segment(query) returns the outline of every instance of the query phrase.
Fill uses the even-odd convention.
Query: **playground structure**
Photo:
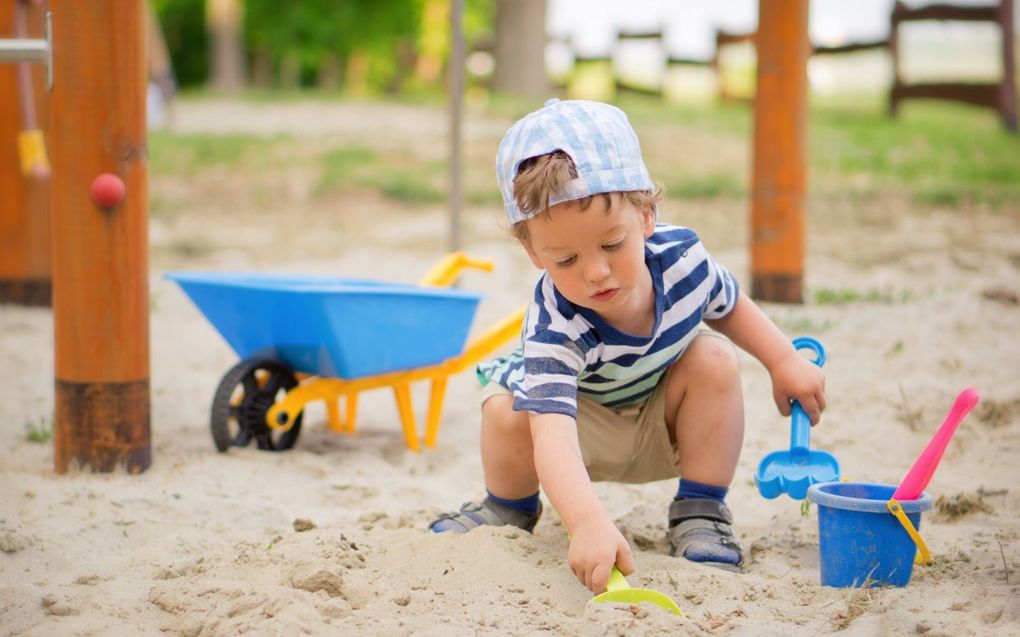
[[[25,174],[9,123],[23,121],[12,112],[4,112],[0,178],[21,180],[11,191],[25,195],[5,201],[1,218],[16,226],[49,225],[45,235],[30,232],[21,255],[45,255],[51,272],[54,327],[54,464],[59,474],[78,466],[104,472],[122,468],[136,474],[150,466],[149,318],[147,225],[146,66],[145,7],[142,1],[124,2],[55,3],[48,18],[43,3],[20,0],[2,4],[0,25],[17,16],[35,29],[44,22],[52,25],[46,37],[29,41],[24,30],[17,39],[3,41],[3,61],[17,62],[24,73],[31,62],[50,77],[48,93],[40,80],[35,82],[40,133],[29,135],[28,157],[38,157],[41,147],[46,150],[52,174],[42,179],[38,170]],[[101,206],[90,198],[91,184],[101,175],[109,175],[123,187],[123,196],[112,206]],[[46,273],[39,270],[23,281],[44,290]],[[12,109],[25,100],[0,100],[0,109]],[[40,188],[49,200],[49,211],[36,197]],[[48,225],[39,219],[49,214]]]
[[[957,101],[996,110],[1006,130],[1017,132],[1017,120],[1014,42],[1014,0],[1004,0],[984,5],[929,4],[908,6],[896,0],[889,15],[889,31],[885,38],[829,46],[809,43],[809,56],[833,56],[869,50],[886,50],[892,62],[893,75],[888,94],[888,114],[895,117],[903,100],[925,98]],[[1000,52],[1001,74],[997,82],[943,82],[909,83],[903,77],[901,70],[903,47],[900,40],[900,29],[907,24],[927,21],[966,22],[993,24],[1001,35]],[[715,33],[715,48],[712,57],[707,59],[677,56],[665,51],[663,57],[666,69],[677,67],[698,67],[710,69],[716,77],[717,97],[724,101],[741,99],[723,79],[722,51],[735,45],[755,43],[756,32],[740,33],[717,29]],[[631,42],[653,42],[662,50],[665,37],[664,29],[640,31],[619,31],[615,46],[622,47]],[[662,87],[638,85],[614,73],[614,82],[617,92],[630,92],[662,96]],[[612,63],[612,55],[606,56],[576,56],[576,63]]]
[[[0,216],[0,234],[5,240],[5,249],[0,252],[0,301],[30,306],[50,306],[52,301],[50,235],[50,167],[43,134],[44,116],[48,109],[50,39],[46,34],[45,13],[37,4],[7,2],[0,10],[0,37],[10,34],[17,38],[0,41],[0,61],[17,62],[13,64],[0,64],[0,138],[3,142],[4,159],[0,163],[0,191],[3,195],[3,212]],[[29,32],[40,37],[29,38]]]
[[[43,187],[52,202],[49,233],[33,235],[25,253],[50,255],[54,333],[54,465],[58,474],[78,467],[107,473],[121,468],[139,474],[151,465],[150,437],[148,231],[146,7],[143,1],[94,0],[88,3],[60,3],[52,6],[51,31],[42,52],[50,79],[43,127],[52,173]],[[803,206],[805,166],[807,18],[808,0],[760,0],[759,93],[755,108],[754,191],[752,206],[752,294],[764,300],[800,303],[803,262]],[[471,344],[459,360],[434,369],[372,382],[393,385],[403,415],[409,412],[408,382],[421,379],[434,380],[425,444],[434,443],[445,378],[481,352]],[[298,413],[303,401],[338,395],[348,396],[347,421],[331,416],[333,427],[353,430],[354,396],[374,385],[355,380],[345,385],[324,383],[314,392],[306,390],[286,406],[284,426]],[[39,62],[39,42],[21,42],[0,40],[0,62]],[[11,135],[0,138],[0,174],[5,179],[25,180]],[[0,220],[23,219],[32,211],[30,199],[23,197],[0,211]],[[45,16],[40,2],[19,0],[0,11],[29,9]],[[495,338],[506,338],[515,322],[509,320],[494,328]],[[406,417],[402,416],[408,445],[413,447]],[[0,109],[11,109],[15,100],[0,100]],[[450,108],[457,121],[460,108]],[[0,121],[13,120],[6,111]]]
[[[895,116],[898,112],[900,102],[905,99],[926,98],[953,100],[997,110],[1006,129],[1015,133],[1017,129],[1017,118],[1014,39],[1014,0],[999,0],[998,5],[974,6],[934,5],[910,8],[897,0],[892,13],[889,38],[887,44],[893,59],[893,84],[890,90],[888,106],[890,115]],[[1000,50],[1002,67],[1000,81],[992,83],[908,83],[903,80],[900,69],[901,46],[899,42],[899,28],[906,23],[931,20],[981,22],[994,23],[1002,34]]]

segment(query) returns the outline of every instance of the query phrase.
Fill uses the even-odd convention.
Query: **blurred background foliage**
[[[434,102],[446,92],[446,64],[450,53],[451,0],[149,0],[159,20],[180,88],[225,90],[216,77],[217,68],[237,74],[231,90],[247,89],[247,97],[277,99],[288,90],[321,89],[345,97],[391,95]],[[810,162],[812,194],[833,200],[851,199],[868,204],[893,192],[925,207],[987,206],[1014,214],[1020,197],[1020,157],[1015,136],[1005,133],[993,111],[927,99],[907,104],[900,118],[887,117],[887,78],[842,92],[811,91]],[[734,65],[747,81],[742,100],[721,100],[718,86],[726,82],[725,69],[682,68],[683,78],[701,92],[668,92],[669,75],[658,98],[621,91],[614,81],[614,64],[608,59],[579,62],[549,87],[529,96],[498,86],[498,72],[466,63],[469,102],[509,121],[538,106],[549,94],[619,102],[642,130],[679,135],[678,144],[706,138],[718,159],[709,162],[703,153],[684,163],[670,144],[661,154],[646,151],[646,160],[674,199],[740,201],[750,194],[749,174],[744,169],[752,133],[753,50]],[[329,198],[343,192],[372,190],[391,200],[434,204],[445,199],[449,168],[443,160],[357,144],[311,149],[306,159],[320,177],[310,193],[313,198]],[[303,153],[290,138],[262,140],[247,135],[223,136],[183,135],[157,131],[151,138],[159,171],[191,176],[202,166],[243,164],[257,160],[281,171]],[[501,35],[519,47],[503,56],[515,70],[528,66],[522,52],[548,44],[542,25],[546,0],[464,0],[463,30],[467,51],[485,52],[498,68]],[[470,205],[499,203],[484,155],[492,150],[485,146],[476,158],[485,171],[468,162],[464,195]],[[846,66],[854,77],[878,73],[890,66],[887,50],[848,55]],[[538,26],[513,21],[526,4],[537,10]],[[283,148],[277,161],[263,151],[266,146]],[[237,64],[223,64],[224,51],[232,52]],[[967,47],[991,52],[968,40]]]
[[[280,0],[150,0],[162,28],[178,85],[189,90],[209,85],[213,68],[214,42],[219,28],[223,30],[215,5],[226,6],[239,22],[246,84],[265,89],[342,88],[357,93],[375,94],[441,88],[443,65],[449,46],[449,1],[443,0],[304,0],[298,3]],[[463,19],[465,38],[469,44],[491,40],[497,0],[466,0]]]
[[[170,55],[178,83],[184,87],[194,87],[204,84],[208,76],[209,63],[208,56],[208,39],[205,22],[205,0],[153,0],[152,5],[159,18]]]

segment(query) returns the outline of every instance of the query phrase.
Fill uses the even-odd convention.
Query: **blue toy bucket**
[[[903,587],[910,581],[917,545],[900,520],[889,511],[888,503],[896,489],[893,485],[841,482],[812,484],[807,493],[807,500],[818,505],[821,585],[834,587],[891,586]],[[903,511],[916,530],[920,524],[921,512],[931,509],[934,501],[929,494],[924,493],[916,500],[900,502]]]

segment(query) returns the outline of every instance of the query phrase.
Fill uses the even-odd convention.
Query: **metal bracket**
[[[53,85],[52,38],[52,12],[47,12],[45,16],[44,38],[40,39],[0,39],[0,62],[36,62],[45,64],[47,74],[47,90],[52,90]]]

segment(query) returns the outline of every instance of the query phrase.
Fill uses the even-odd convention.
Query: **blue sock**
[[[527,497],[518,499],[506,499],[495,496],[490,492],[486,490],[489,499],[498,504],[529,514],[534,514],[538,512],[540,504],[539,492]]]
[[[717,500],[723,502],[728,492],[728,487],[719,487],[681,478],[675,499],[692,498]]]

